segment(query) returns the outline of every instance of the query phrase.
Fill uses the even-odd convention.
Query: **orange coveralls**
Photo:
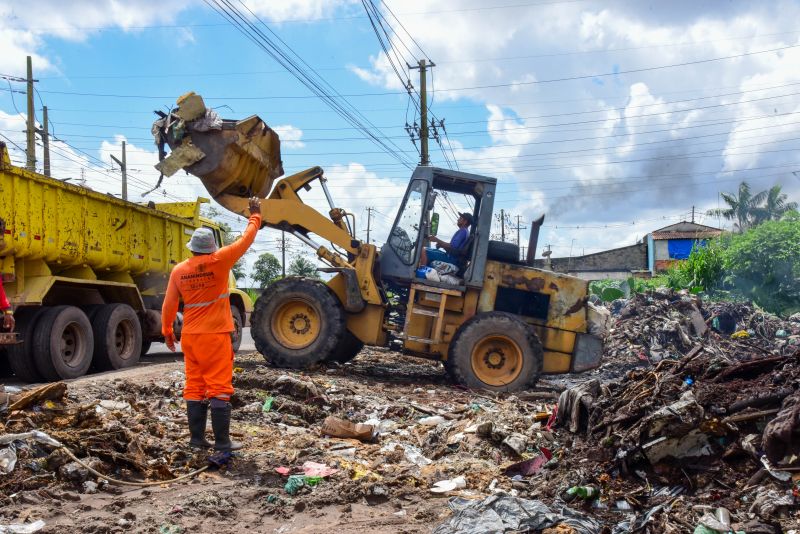
[[[228,401],[233,392],[232,381],[234,355],[230,334],[234,329],[229,300],[229,278],[231,268],[253,243],[261,224],[261,214],[255,214],[250,217],[245,233],[237,241],[210,254],[194,256],[178,264],[171,273],[162,310],[162,334],[166,336],[173,333],[173,324],[179,308],[179,296],[184,302],[184,323],[181,336],[181,343],[184,354],[186,379],[183,397],[187,400],[199,401],[215,398]]]

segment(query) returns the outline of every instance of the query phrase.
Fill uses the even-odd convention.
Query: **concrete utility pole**
[[[286,276],[286,267],[285,262],[286,256],[285,252],[286,250],[285,231],[282,231],[281,242],[281,251],[282,257],[281,261],[282,267],[282,277],[285,278]]]
[[[41,132],[43,144],[43,171],[46,176],[51,176],[50,156],[49,141],[49,127],[48,110],[47,106],[43,106],[43,126]]]
[[[34,82],[32,68],[32,60],[31,56],[27,56],[27,75],[26,79],[27,85],[27,109],[26,146],[26,168],[30,171],[35,172],[36,168],[35,137],[36,128],[35,124],[34,97]]]
[[[367,236],[367,244],[371,243],[370,242],[370,233],[371,225],[372,211],[375,209],[372,207],[367,207],[366,209],[368,214],[367,217],[367,230],[366,228]]]
[[[691,222],[694,223],[695,223],[695,206],[692,206],[691,217]]]
[[[408,66],[413,69],[419,69],[420,73],[420,131],[419,135],[420,139],[420,165],[425,166],[430,165],[430,161],[428,143],[429,132],[428,127],[427,85],[426,76],[428,67],[435,67],[434,63],[428,63],[424,59],[419,61],[416,67]]]
[[[526,247],[521,247],[521,246],[520,235],[520,230],[523,229],[527,229],[527,226],[524,226],[520,224],[521,216],[517,214],[516,219],[517,223],[516,226],[511,228],[512,229],[516,229],[517,233],[517,245],[520,246],[522,251]],[[523,260],[525,258],[525,254],[523,252],[522,256]]]
[[[127,186],[127,176],[126,153],[126,142],[122,140],[122,160],[120,160],[113,155],[109,156],[121,167],[122,179],[122,200],[128,201]]]

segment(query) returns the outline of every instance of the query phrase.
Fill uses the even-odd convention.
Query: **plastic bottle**
[[[593,486],[573,486],[567,490],[566,494],[573,496],[583,499],[594,499],[598,497],[600,493],[599,489]]]

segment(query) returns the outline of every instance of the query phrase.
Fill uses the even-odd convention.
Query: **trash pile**
[[[630,513],[629,526],[618,526],[613,532],[647,531],[652,532],[785,532],[800,525],[800,348],[800,316],[785,320],[754,310],[749,304],[715,303],[705,305],[694,296],[666,291],[651,295],[641,295],[621,304],[612,304],[612,311],[618,318],[606,347],[613,365],[623,362],[627,352],[643,362],[642,367],[627,370],[623,378],[617,382],[586,381],[562,393],[558,405],[558,424],[581,437],[571,454],[586,455],[586,482],[595,492],[588,499],[594,507]],[[653,499],[653,489],[662,487],[661,499]],[[685,520],[694,515],[694,523]]]
[[[119,493],[119,484],[158,483],[178,478],[186,472],[207,467],[207,459],[193,455],[185,445],[186,424],[183,409],[162,394],[180,392],[183,377],[180,373],[165,387],[140,387],[121,380],[111,384],[106,393],[113,392],[113,398],[100,396],[89,400],[80,400],[69,393],[67,384],[59,382],[23,391],[18,388],[5,388],[0,385],[0,510],[16,503],[32,504],[64,500],[79,500],[76,494]],[[25,524],[15,530],[0,521],[0,532],[35,532],[45,526],[41,521]],[[149,398],[140,394],[145,390],[150,394]],[[32,526],[41,524],[38,530],[31,530]]]
[[[131,482],[166,482],[209,465],[208,452],[189,450],[179,362],[170,373],[154,373],[146,379],[90,379],[68,389],[62,384],[0,396],[0,529],[11,524],[26,528],[43,519],[49,532],[69,532],[64,517],[85,519],[96,532],[133,530],[172,532],[224,531],[232,525],[299,525],[358,526],[358,532],[402,531],[447,534],[530,531],[557,534],[695,533],[738,532],[765,534],[800,531],[800,353],[797,348],[800,320],[783,321],[743,305],[704,303],[689,294],[667,293],[632,298],[612,311],[616,320],[608,337],[606,372],[542,379],[534,390],[509,394],[470,391],[448,382],[442,364],[368,347],[353,361],[300,372],[266,367],[260,354],[236,356],[233,435],[245,445],[227,464],[139,497],[138,505],[114,500],[103,517],[86,500],[123,491],[102,477]],[[65,448],[102,475],[97,476],[66,455]],[[61,448],[36,439],[35,430],[65,446]],[[15,461],[2,460],[13,447]]]
[[[758,354],[788,355],[800,348],[800,314],[785,320],[754,308],[752,304],[727,302],[705,303],[697,296],[685,292],[663,288],[651,293],[640,293],[627,300],[621,298],[607,305],[616,321],[605,342],[604,365],[613,367],[642,361],[642,365],[654,365],[662,360],[683,358],[695,348],[701,340],[708,340],[720,355],[743,356],[754,352]]]

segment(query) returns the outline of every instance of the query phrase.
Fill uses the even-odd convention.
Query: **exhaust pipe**
[[[543,224],[546,215],[542,215],[541,217],[531,222],[531,228],[527,253],[526,256],[526,265],[533,267],[536,254],[536,248],[538,245],[538,240],[540,229]]]

